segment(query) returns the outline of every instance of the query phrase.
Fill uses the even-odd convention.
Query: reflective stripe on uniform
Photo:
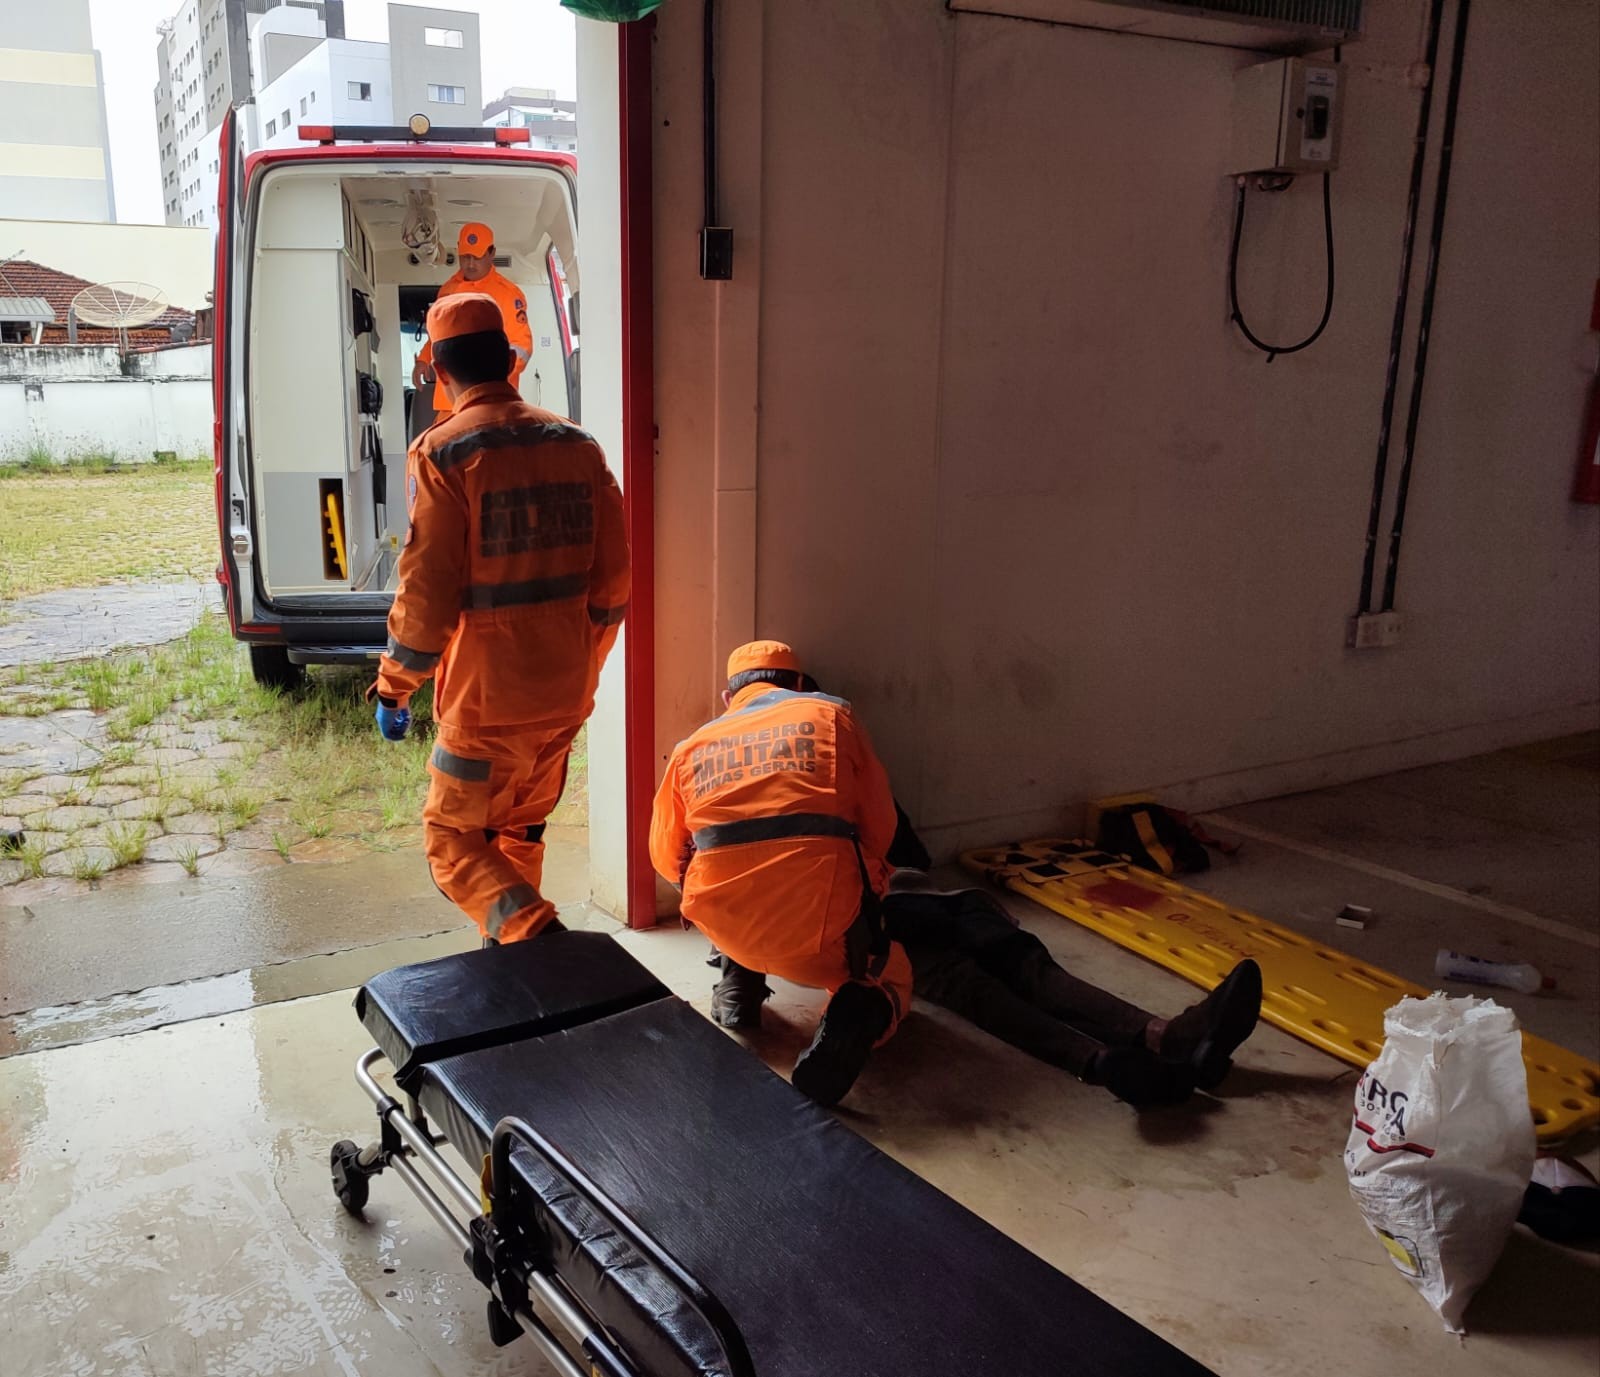
[[[430,761],[440,772],[467,782],[481,782],[490,779],[491,761],[458,756],[436,743]]]
[[[440,653],[421,651],[405,645],[391,636],[388,641],[387,655],[404,669],[416,671],[425,671],[434,668],[440,658]]]
[[[462,591],[463,608],[475,610],[532,605],[574,598],[586,592],[589,585],[589,573],[582,572],[515,582],[470,585]]]
[[[627,602],[612,607],[603,607],[590,603],[588,611],[591,619],[597,626],[606,627],[618,624],[624,619],[627,609]]]
[[[424,451],[439,472],[446,472],[480,453],[493,450],[553,443],[593,442],[592,437],[578,426],[557,422],[517,421],[484,427],[454,436],[433,449]]]
[[[829,814],[798,813],[738,820],[697,829],[692,838],[696,851],[701,852],[732,846],[792,838],[835,837],[855,841],[857,829],[844,818]]]
[[[505,923],[522,911],[541,902],[541,895],[531,884],[521,883],[508,888],[492,904],[487,916],[488,935],[492,938],[497,938]]]
[[[815,691],[807,692],[777,688],[772,688],[738,707],[726,712],[705,726],[709,729],[717,722],[778,705],[791,700],[803,699],[823,702],[848,710],[851,706],[847,700]]]

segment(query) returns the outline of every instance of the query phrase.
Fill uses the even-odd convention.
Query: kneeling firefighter
[[[434,303],[427,316],[435,369],[452,402],[452,413],[419,436],[408,453],[410,528],[399,562],[399,585],[388,621],[389,641],[374,688],[379,728],[388,739],[401,740],[409,725],[408,700],[433,675],[436,739],[423,818],[426,855],[436,884],[494,941],[519,941],[557,924],[554,906],[540,894],[545,822],[564,790],[569,747],[593,707],[599,672],[616,639],[630,589],[621,493],[597,443],[569,420],[523,402],[508,381],[515,361],[497,303],[485,294],[457,293]]]
[[[831,993],[816,1036],[794,1065],[793,1085],[819,1103],[834,1104],[849,1090],[874,1047],[891,1035],[911,1001],[911,969],[904,950],[883,931],[881,900],[889,873],[884,858],[896,831],[896,809],[885,772],[846,701],[806,690],[799,660],[789,646],[768,640],[742,646],[729,657],[723,712],[676,747],[655,800],[650,837],[651,860],[659,873],[682,888],[682,913],[734,964]]]

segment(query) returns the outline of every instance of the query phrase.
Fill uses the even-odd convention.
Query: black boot
[[[731,1029],[754,1030],[760,1028],[762,1004],[773,994],[762,974],[744,967],[725,955],[720,955],[721,977],[713,987],[711,1017],[719,1025]]]
[[[1250,1036],[1259,1018],[1263,992],[1261,970],[1254,960],[1242,960],[1208,996],[1171,1020],[1161,1036],[1160,1056],[1164,1059],[1188,1070],[1198,1088],[1209,1089],[1220,1083],[1232,1066],[1232,1053]]]
[[[879,988],[852,982],[841,987],[830,1000],[811,1045],[798,1057],[791,1078],[793,1086],[818,1104],[827,1107],[837,1104],[846,1094],[865,1065],[874,1045],[890,1026],[894,1010],[888,996]]]
[[[1101,1050],[1085,1071],[1083,1078],[1089,1084],[1101,1086],[1137,1110],[1175,1105],[1187,1100],[1194,1091],[1194,1081],[1185,1069],[1165,1061],[1144,1049],[1135,1047],[1114,1047]]]

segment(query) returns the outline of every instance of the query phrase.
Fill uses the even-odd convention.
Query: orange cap
[[[469,222],[462,227],[458,236],[458,254],[469,254],[475,256],[481,256],[489,252],[495,243],[492,228],[480,222]]]
[[[727,675],[730,680],[744,672],[760,669],[781,670],[798,674],[802,672],[800,661],[791,647],[784,643],[772,640],[763,640],[748,643],[739,647],[730,654],[727,666]]]
[[[456,293],[438,299],[431,305],[427,314],[427,333],[433,344],[462,335],[504,330],[504,319],[498,305],[492,297],[481,293]]]

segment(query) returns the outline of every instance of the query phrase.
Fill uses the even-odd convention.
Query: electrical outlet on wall
[[[1351,618],[1348,625],[1347,644],[1350,648],[1367,649],[1390,647],[1398,643],[1401,625],[1400,613],[1391,610],[1380,612],[1366,612]]]

